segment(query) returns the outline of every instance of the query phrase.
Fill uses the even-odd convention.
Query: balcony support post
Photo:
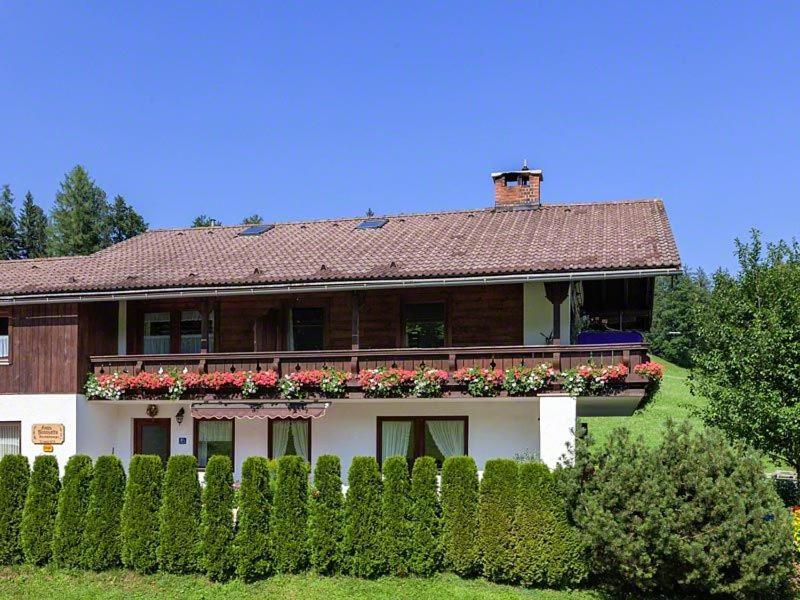
[[[200,352],[204,354],[208,353],[209,347],[209,303],[208,299],[203,299],[200,310],[201,318],[201,329]]]
[[[358,291],[353,291],[351,295],[351,350],[359,350],[360,346],[360,306],[362,302],[362,298]],[[358,370],[358,356],[352,355],[350,363],[350,369],[353,374],[357,374]]]
[[[561,345],[561,305],[568,295],[570,282],[556,281],[558,282],[545,282],[545,293],[547,298],[551,303],[553,307],[553,334],[552,345]]]

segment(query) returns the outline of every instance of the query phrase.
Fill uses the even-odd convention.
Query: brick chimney
[[[495,188],[495,207],[503,207],[534,208],[540,206],[540,185],[543,178],[541,170],[533,170],[529,169],[525,160],[521,169],[517,171],[496,172],[491,174]]]

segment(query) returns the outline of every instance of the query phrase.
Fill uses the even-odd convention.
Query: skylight
[[[386,219],[372,218],[362,221],[357,227],[357,229],[377,229],[382,227],[389,221]]]
[[[274,228],[274,225],[270,224],[256,224],[249,227],[238,234],[240,236],[256,236],[261,234]]]

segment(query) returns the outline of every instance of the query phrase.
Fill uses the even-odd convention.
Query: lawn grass
[[[495,585],[482,580],[463,580],[453,575],[441,574],[429,579],[403,578],[383,578],[373,581],[342,577],[327,578],[311,575],[277,576],[251,584],[234,581],[224,584],[215,584],[200,576],[181,576],[161,574],[144,576],[121,570],[98,573],[21,566],[3,568],[0,572],[0,598],[33,599],[56,597],[60,600],[99,599],[148,599],[179,598],[189,600],[214,599],[214,600],[259,598],[303,600],[324,599],[324,600],[405,598],[417,600],[450,598],[457,599],[526,600],[596,600],[600,597],[590,591],[577,591],[525,590],[508,586]]]

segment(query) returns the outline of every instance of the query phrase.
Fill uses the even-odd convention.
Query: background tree
[[[258,214],[254,214],[243,219],[242,224],[244,225],[248,225],[263,224],[263,218]]]
[[[105,192],[97,186],[82,166],[77,165],[66,175],[56,196],[55,204],[52,212],[49,245],[49,254],[57,256],[90,254],[108,246],[111,242],[108,228],[110,208],[107,201]]]
[[[148,226],[140,214],[130,205],[125,200],[120,194],[114,197],[114,201],[110,208],[108,224],[110,241],[112,244],[120,242],[145,232]]]
[[[17,220],[13,205],[14,197],[9,185],[3,185],[0,194],[0,260],[5,259],[14,259],[19,257],[19,244],[17,228]]]
[[[204,214],[202,214],[194,218],[191,225],[193,227],[206,227],[221,226],[222,224],[219,220],[215,219]]]
[[[27,191],[22,207],[18,222],[18,233],[20,258],[37,258],[46,256],[47,250],[47,232],[48,224],[47,217],[43,209],[36,204],[30,191]]]
[[[723,271],[715,273],[713,289],[708,298],[699,308],[697,343],[692,381],[693,391],[709,399],[702,416],[706,424],[720,428],[731,438],[740,439],[800,470],[800,246],[783,242],[763,246],[758,232],[753,231],[750,242],[735,241],[740,269],[735,276]]]

